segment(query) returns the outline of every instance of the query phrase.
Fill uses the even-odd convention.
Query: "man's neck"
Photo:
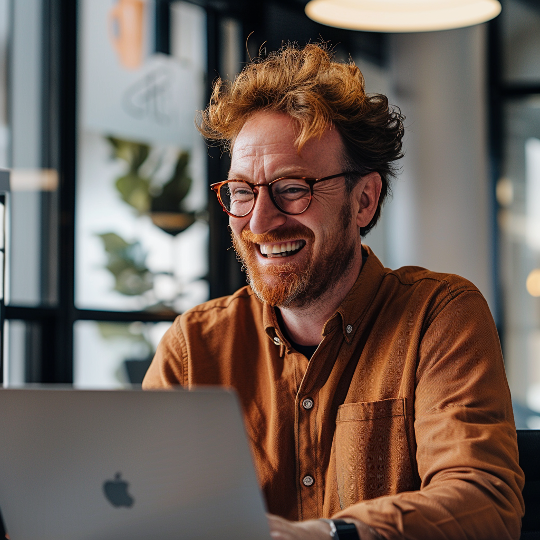
[[[362,267],[362,257],[359,257],[351,267],[346,276],[334,287],[323,294],[316,302],[304,307],[283,307],[279,308],[287,332],[291,339],[296,343],[309,346],[316,345],[320,343],[322,336],[322,332],[324,325],[335,312],[355,283]]]

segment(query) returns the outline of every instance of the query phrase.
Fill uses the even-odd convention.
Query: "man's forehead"
[[[289,115],[272,111],[258,111],[250,116],[244,123],[240,131],[232,142],[233,152],[238,142],[245,144],[247,139],[252,144],[264,145],[281,144],[279,143],[288,144],[294,147],[297,138],[300,131],[300,127],[297,121]]]
[[[259,173],[269,179],[284,176],[290,174],[304,176],[312,176],[316,170],[311,162],[303,157],[302,153],[298,153],[296,147],[292,145],[287,146],[279,145],[266,145],[265,148],[252,146],[244,147],[239,145],[233,152],[229,175],[252,176],[256,177]]]
[[[301,129],[298,121],[285,113],[272,111],[259,111],[248,118],[231,145],[231,156],[233,161],[240,161],[266,155],[271,156],[290,156],[296,160],[311,159],[323,149],[338,151],[341,155],[342,147],[341,138],[334,126],[330,124],[320,137],[313,137],[307,140],[301,148],[298,143],[298,139]]]
[[[238,144],[233,147],[231,156],[233,161],[239,161],[247,159],[253,159],[266,156],[285,157],[292,157],[302,159],[305,152],[299,151],[294,142],[284,140],[278,141],[263,141],[261,142],[240,140]]]

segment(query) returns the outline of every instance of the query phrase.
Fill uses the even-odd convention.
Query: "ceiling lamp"
[[[357,30],[380,32],[419,32],[441,30],[470,26],[487,21],[497,16],[501,10],[501,6],[498,0],[310,0],[305,9],[307,16],[319,23],[336,27]]]

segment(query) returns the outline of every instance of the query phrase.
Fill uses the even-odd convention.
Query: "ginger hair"
[[[354,170],[361,174],[346,176],[347,191],[351,191],[360,177],[374,171],[380,174],[382,181],[382,188],[377,209],[374,216],[368,225],[360,230],[362,237],[371,230],[380,217],[381,208],[390,190],[389,184],[396,171],[394,162],[402,157],[403,117],[399,109],[390,107],[386,96],[379,94],[366,94],[363,75],[360,70],[352,61],[345,63],[334,61],[332,53],[325,44],[309,44],[302,48],[289,44],[263,58],[258,58],[249,63],[233,81],[215,80],[209,106],[199,114],[196,123],[201,134],[209,141],[216,141],[225,149],[230,151],[236,137],[249,117],[259,111],[272,111],[286,113],[297,122],[298,134],[295,143],[299,152],[307,141],[313,138],[320,138],[328,126],[334,125],[341,136],[344,147],[343,165],[345,170]]]

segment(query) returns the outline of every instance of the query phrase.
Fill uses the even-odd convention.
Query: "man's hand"
[[[274,515],[268,515],[271,537],[276,540],[330,540],[330,527],[328,523],[320,520],[311,520],[299,522],[293,522]]]
[[[298,522],[289,521],[274,515],[267,515],[270,528],[270,533],[273,539],[278,540],[330,540],[330,525],[324,521],[320,520],[310,520]],[[382,537],[373,529],[361,521],[347,517],[346,521],[354,524],[361,540],[382,540]]]

